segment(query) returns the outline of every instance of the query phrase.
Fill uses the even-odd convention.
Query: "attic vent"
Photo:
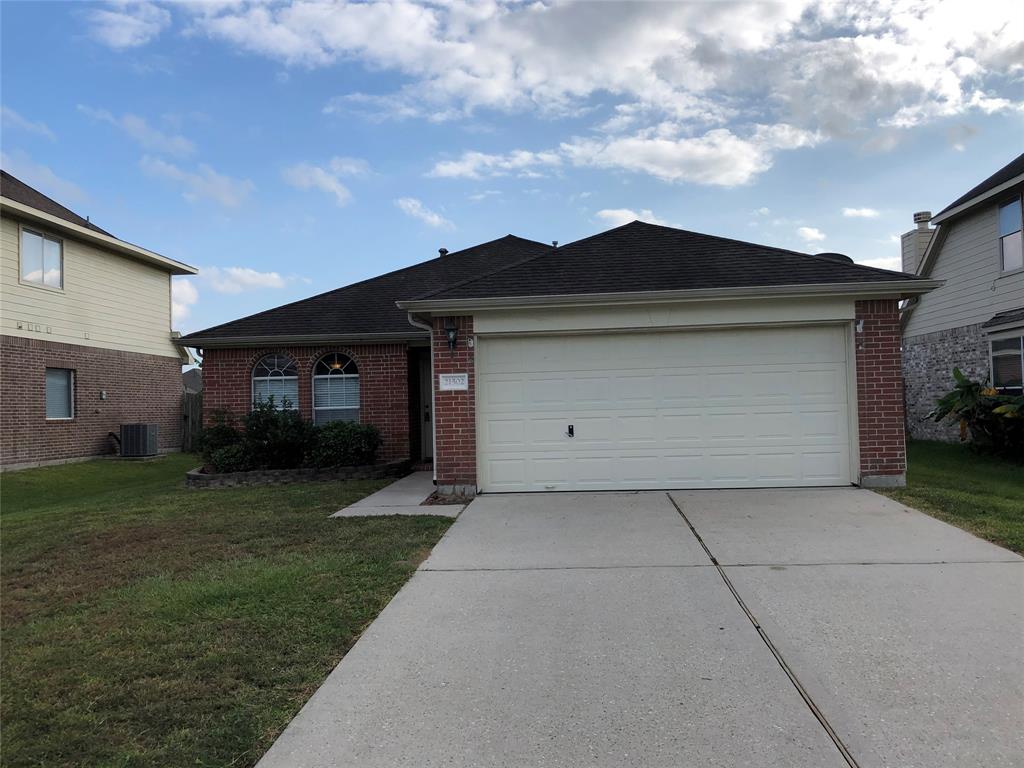
[[[448,255],[449,252],[447,248],[440,248],[438,252],[440,257],[444,257]]]
[[[850,257],[844,254],[833,252],[823,252],[815,255],[826,258],[841,263],[853,263],[853,259]]]

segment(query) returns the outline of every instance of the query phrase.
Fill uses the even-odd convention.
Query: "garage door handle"
[[[574,425],[570,424],[567,430],[566,435],[571,438],[574,437]]]

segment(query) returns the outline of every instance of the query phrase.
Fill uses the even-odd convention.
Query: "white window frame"
[[[1024,373],[1024,331],[1014,331],[1016,332],[1006,333],[989,338],[990,386],[995,389],[999,389],[996,384],[995,379],[995,357],[1013,357],[1015,354],[1021,358],[1022,373]],[[1021,338],[1021,350],[1018,351],[1010,350],[995,352],[992,347],[995,342],[1011,340]],[[1024,394],[1024,388],[1011,387],[1009,388],[1003,388],[999,391],[1003,394],[1003,390],[1008,390],[1014,394]],[[1022,390],[1016,393],[1017,388]]]
[[[1024,271],[1024,261],[1021,266],[1009,268],[1005,268],[1005,262],[1003,246],[1003,239],[1010,235],[1003,235],[999,227],[1000,212],[1002,208],[1015,202],[1017,202],[1021,216],[1020,227],[1017,231],[1021,233],[1022,243],[1022,249],[1024,249],[1024,196],[1019,194],[1014,198],[1003,199],[997,206],[997,230],[999,269],[999,276],[1013,275]]]
[[[74,369],[62,368],[47,366],[44,370],[44,417],[47,422],[62,422],[74,420],[76,415],[75,400],[76,373]],[[46,395],[46,371],[53,370],[67,371],[69,382],[69,416],[53,417],[46,415],[47,408]]]
[[[64,239],[41,229],[30,226],[19,224],[18,237],[18,274],[19,284],[58,293],[63,293],[65,288],[65,243]],[[49,240],[58,243],[60,250],[60,287],[52,286],[44,283],[23,279],[23,240],[25,232],[35,235],[45,240]],[[45,250],[44,253],[44,261],[45,265]]]
[[[274,405],[276,410],[298,410],[299,406],[298,399],[298,366],[296,362],[289,354],[271,352],[260,357],[253,365],[250,377],[251,394],[250,399],[250,408],[258,403],[255,385],[257,381],[296,381],[296,398],[289,408],[285,409],[283,401],[279,402],[275,401]],[[285,358],[296,371],[294,376],[264,376],[256,377],[255,372],[257,367],[261,365],[269,357]],[[273,370],[284,370],[279,367]]]
[[[317,417],[317,411],[335,411],[344,410],[355,411],[356,418],[351,421],[355,423],[361,423],[362,417],[362,394],[360,376],[358,365],[355,360],[345,353],[335,352],[329,352],[317,358],[312,367],[312,391],[313,425],[319,424]],[[335,408],[317,405],[316,398],[316,380],[321,379],[339,379],[356,379],[359,389],[359,405],[353,407]],[[350,365],[355,369],[355,373],[346,373],[318,374],[317,370],[320,364],[329,357],[341,357],[349,361],[341,367],[343,371]]]

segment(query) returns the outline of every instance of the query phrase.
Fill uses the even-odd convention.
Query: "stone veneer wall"
[[[957,366],[969,377],[981,380],[988,379],[990,372],[988,343],[979,324],[975,324],[903,339],[903,367],[908,431],[912,439],[937,440],[951,442],[959,442],[959,427],[953,419],[938,423],[924,418],[934,407],[937,400],[955,386],[952,371]]]

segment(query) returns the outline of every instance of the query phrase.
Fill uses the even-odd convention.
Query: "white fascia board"
[[[409,332],[372,334],[346,335],[342,334],[314,335],[241,336],[233,337],[215,337],[205,338],[201,337],[177,338],[172,340],[178,346],[209,349],[218,348],[253,347],[289,345],[346,344],[368,344],[392,341],[419,341],[429,337],[427,332],[417,332],[411,328]]]
[[[455,299],[404,300],[396,302],[397,306],[411,312],[467,312],[497,308],[520,308],[622,304],[638,304],[670,302],[745,299],[752,298],[780,298],[815,296],[854,296],[865,299],[882,298],[904,298],[925,293],[941,286],[945,281],[931,280],[900,280],[869,283],[796,285],[611,293]]]
[[[938,224],[962,213],[975,206],[1001,194],[1016,185],[1024,182],[1024,174],[1021,174],[1003,183],[984,193],[971,198],[963,203],[954,208],[944,212],[931,219],[931,224]]]
[[[146,263],[175,275],[194,275],[199,272],[196,268],[141,247],[73,223],[32,207],[5,197],[0,197],[0,209],[15,217],[37,223],[49,229],[97,247]]]

